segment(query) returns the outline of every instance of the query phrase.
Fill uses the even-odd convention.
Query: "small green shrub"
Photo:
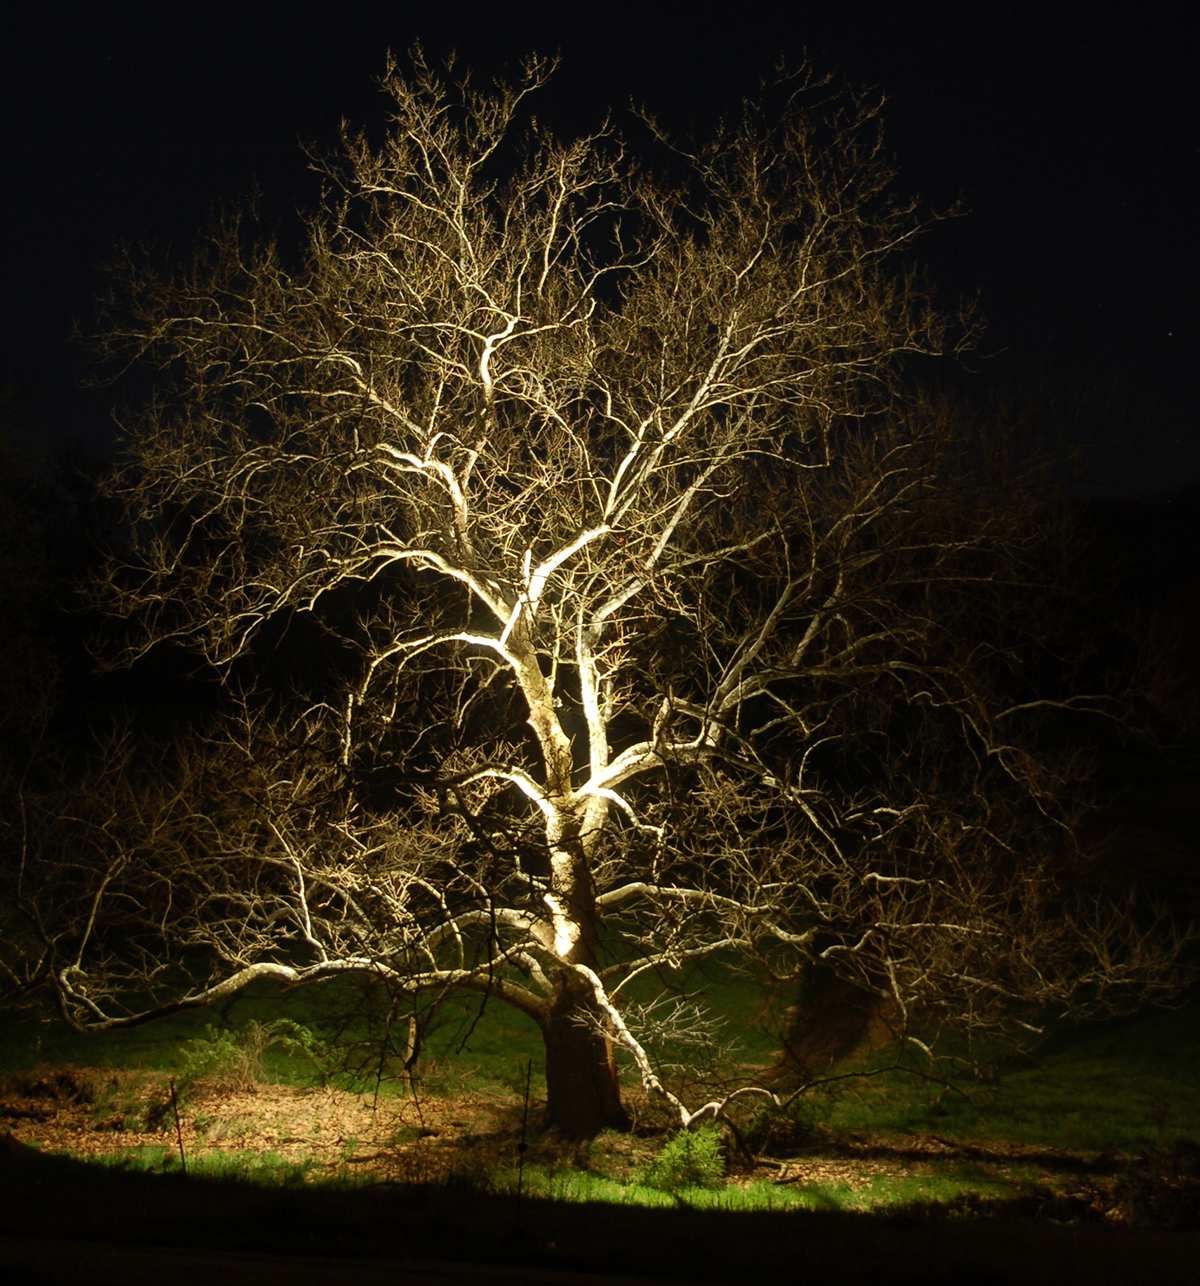
[[[218,1032],[210,1023],[206,1028],[206,1036],[187,1041],[181,1048],[180,1069],[180,1088],[189,1087],[202,1080],[216,1089],[241,1089],[257,1078],[256,1074],[260,1069],[254,1065],[237,1034],[233,1032]]]
[[[330,1050],[310,1029],[289,1019],[281,1018],[267,1023],[252,1020],[243,1031],[216,1031],[210,1023],[206,1028],[207,1036],[188,1041],[183,1045],[180,1066],[181,1090],[187,1091],[199,1083],[218,1091],[243,1090],[267,1078],[266,1055],[272,1049],[305,1059],[315,1066],[323,1085],[333,1070]]]
[[[689,1188],[713,1188],[721,1186],[725,1171],[725,1164],[720,1133],[713,1125],[704,1125],[693,1131],[685,1130],[679,1132],[666,1143],[657,1157],[639,1172],[637,1180],[641,1185],[673,1195]]]

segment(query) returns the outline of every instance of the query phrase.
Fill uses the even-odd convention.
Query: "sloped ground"
[[[468,1177],[481,1166],[516,1162],[525,1106],[520,1098],[502,1090],[435,1097],[366,1096],[335,1089],[262,1084],[222,1091],[195,1086],[180,1108],[177,1126],[168,1080],[163,1074],[85,1069],[0,1074],[0,1124],[26,1145],[83,1159],[125,1155],[135,1149],[158,1149],[167,1158],[178,1158],[181,1141],[185,1157],[269,1158],[272,1162],[304,1168],[309,1180],[348,1177],[374,1181],[440,1183],[454,1175]],[[564,1149],[531,1142],[526,1161],[559,1160]],[[630,1137],[628,1155],[633,1165],[641,1141]]]
[[[177,1129],[167,1078],[156,1074],[69,1069],[42,1074],[11,1074],[0,1078],[0,1119],[23,1142],[49,1152],[64,1152],[86,1160],[126,1153],[131,1149],[158,1148],[177,1158],[181,1139],[185,1156],[224,1154],[231,1157],[268,1156],[286,1165],[305,1166],[313,1179],[351,1171],[365,1177],[433,1183],[446,1177],[480,1136],[499,1141],[520,1127],[519,1102],[509,1096],[469,1094],[456,1099],[368,1098],[330,1088],[316,1089],[268,1084],[222,1091],[194,1089],[180,1109]]]
[[[1013,1219],[884,1218],[843,1213],[711,1211],[682,1205],[669,1210],[527,1199],[518,1212],[513,1199],[449,1185],[304,1186],[282,1190],[241,1183],[202,1181],[169,1174],[132,1173],[44,1155],[0,1135],[0,1277],[15,1284],[85,1282],[90,1286],[137,1286],[148,1282],[219,1283],[223,1286],[303,1286],[347,1282],[432,1286],[433,1282],[558,1286],[652,1286],[653,1282],[742,1284],[807,1280],[860,1286],[886,1281],[896,1286],[949,1286],[953,1283],[1153,1286],[1194,1281],[1200,1254],[1200,1234],[1122,1228],[1103,1224],[1064,1227]]]
[[[235,1176],[264,1166],[293,1167],[307,1179],[433,1185],[489,1190],[497,1173],[513,1176],[526,1106],[518,1095],[501,1088],[436,1097],[365,1096],[336,1089],[257,1084],[227,1090],[192,1086],[175,1119],[169,1079],[162,1073],[62,1068],[0,1075],[0,1128],[28,1147],[87,1160],[141,1154],[157,1168],[177,1167],[180,1147],[193,1168]],[[768,1181],[783,1192],[837,1193],[839,1206],[874,1209],[889,1202],[889,1189],[965,1167],[987,1197],[960,1196],[954,1204],[958,1213],[1008,1213],[1075,1221],[1194,1227],[1200,1200],[1200,1169],[1189,1155],[1157,1167],[1119,1155],[1076,1152],[1010,1143],[971,1143],[934,1136],[819,1136],[789,1141],[786,1133],[770,1139],[753,1165],[745,1156],[732,1156],[730,1184]],[[527,1165],[582,1170],[624,1183],[656,1153],[662,1138],[607,1133],[587,1147],[571,1147],[530,1132]],[[1002,1202],[995,1195],[1007,1176],[1019,1171],[1022,1180]],[[538,1120],[538,1104],[531,1104],[530,1121]]]

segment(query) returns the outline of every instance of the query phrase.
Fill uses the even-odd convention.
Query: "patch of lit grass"
[[[937,1209],[952,1213],[961,1208],[1000,1207],[1046,1189],[1039,1174],[1028,1166],[1001,1174],[967,1163],[945,1163],[919,1174],[881,1174],[860,1185],[841,1180],[781,1184],[768,1179],[726,1182],[714,1187],[686,1186],[670,1193],[634,1179],[622,1180],[591,1171],[561,1166],[526,1166],[521,1181],[523,1193],[528,1197],[575,1204],[598,1203],[658,1209],[686,1208],[716,1212],[837,1211],[886,1214],[912,1208]],[[450,1184],[482,1193],[515,1195],[518,1175],[514,1166],[496,1170],[458,1174]]]
[[[877,1175],[867,1187],[856,1192],[843,1208],[879,1213],[914,1207],[935,1207],[952,1212],[967,1202],[999,1206],[1047,1190],[1042,1175],[1030,1167],[1013,1167],[998,1171],[970,1162],[948,1162],[924,1168],[921,1173]]]
[[[799,1204],[794,1193],[768,1184],[745,1186],[731,1184],[713,1188],[686,1186],[672,1193],[635,1181],[623,1181],[590,1171],[563,1167],[527,1166],[522,1177],[522,1190],[527,1196],[568,1203],[600,1203],[664,1209],[678,1208],[759,1210],[795,1208]],[[492,1173],[489,1191],[516,1194],[518,1173],[512,1168]]]
[[[313,1167],[309,1162],[296,1164],[274,1152],[210,1149],[187,1153],[186,1170],[188,1178],[244,1182],[263,1187],[293,1186],[307,1183]],[[179,1152],[161,1145],[147,1145],[84,1158],[89,1164],[127,1173],[163,1174],[167,1173],[182,1174]]]
[[[1002,1064],[986,1083],[964,1077],[947,1086],[900,1074],[843,1084],[836,1093],[814,1095],[812,1111],[826,1129],[839,1133],[934,1134],[955,1139],[1002,1140],[1030,1145],[1086,1151],[1147,1152],[1167,1138],[1200,1138],[1200,1005],[1062,1033],[1031,1056]]]
[[[525,1091],[527,1070],[532,1063],[531,1093],[544,1092],[544,1049],[540,1033],[532,1020],[497,1002],[463,996],[446,998],[432,1019],[418,1068],[418,1087],[431,1094],[500,1088],[523,1095]]]
[[[367,1003],[362,990],[351,980],[339,980],[337,985],[296,990],[284,996],[277,984],[259,981],[226,1001],[211,1008],[184,1012],[139,1027],[82,1034],[74,1032],[58,1019],[29,1017],[11,1019],[0,1025],[0,1066],[13,1071],[49,1065],[179,1070],[180,1050],[190,1041],[207,1039],[210,1028],[230,1034],[244,1033],[253,1021],[266,1025],[282,1017],[331,1036],[365,1040],[365,1024],[354,1019]]]

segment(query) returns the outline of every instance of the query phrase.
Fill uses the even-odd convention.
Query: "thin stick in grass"
[[[186,1175],[187,1171],[184,1147],[182,1136],[178,1105],[175,1082],[173,1077],[170,1077],[170,1084],[171,1102],[176,1126],[182,1173]]]

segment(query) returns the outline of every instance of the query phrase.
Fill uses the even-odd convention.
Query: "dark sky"
[[[145,236],[185,244],[216,202],[235,200],[257,179],[282,207],[310,199],[313,190],[297,140],[331,144],[341,118],[378,127],[385,102],[375,86],[389,47],[400,57],[417,38],[435,58],[455,47],[464,63],[489,76],[532,49],[563,54],[562,68],[540,111],[564,134],[635,98],[680,124],[734,107],[781,56],[882,88],[891,100],[886,114],[903,186],[942,206],[963,195],[974,213],[928,237],[921,254],[948,301],[979,293],[993,351],[977,387],[1010,392],[1043,381],[1066,401],[1113,395],[1122,415],[1150,430],[1144,444],[1111,463],[1124,486],[1152,494],[1200,478],[1200,423],[1189,398],[1196,343],[1196,44],[1187,23],[1127,10],[1107,19],[1095,5],[786,3],[550,5],[518,3],[248,3],[41,5],[6,25],[0,60],[3,159],[0,374],[22,388],[21,423],[53,440],[104,443],[104,399],[73,388],[81,362],[65,341],[72,317],[86,322],[99,259],[115,241]]]

